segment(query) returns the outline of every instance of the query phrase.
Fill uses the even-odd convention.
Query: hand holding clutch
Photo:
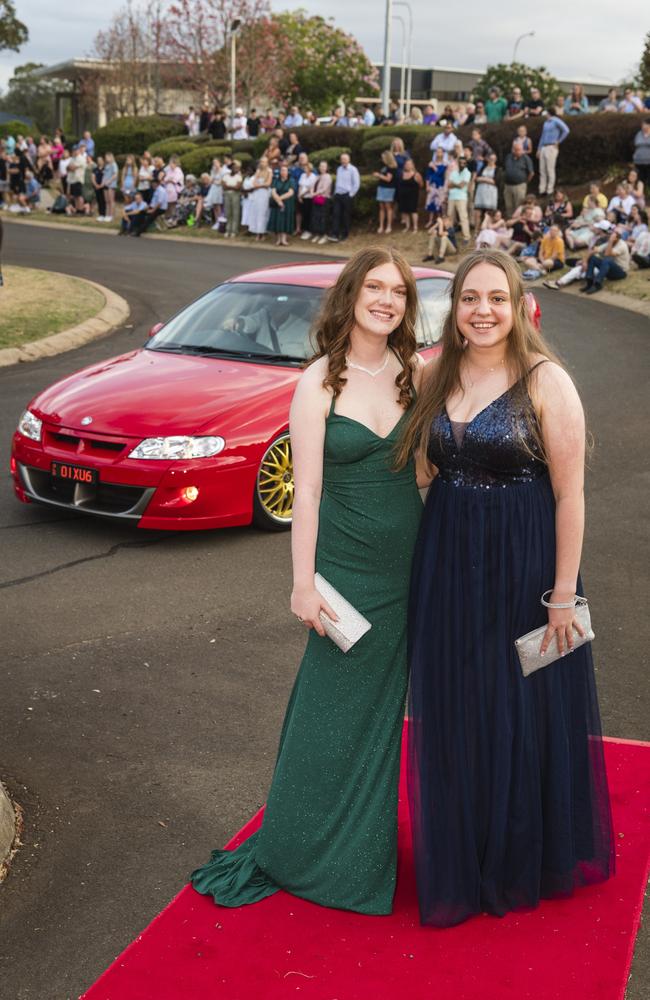
[[[315,578],[315,585],[317,590],[331,607],[338,617],[338,621],[334,622],[322,611],[320,617],[327,636],[346,654],[352,647],[371,627],[371,623],[359,612],[329,583],[317,572]]]
[[[547,626],[541,626],[515,640],[515,647],[520,661],[522,672],[525,677],[539,669],[557,660],[560,656],[556,641],[552,641],[544,654],[540,653],[542,642],[547,630]],[[575,597],[575,616],[584,631],[584,636],[580,636],[574,628],[575,637],[573,646],[574,650],[587,642],[593,641],[595,637],[592,627],[587,599],[583,597]],[[543,599],[542,603],[549,606]]]

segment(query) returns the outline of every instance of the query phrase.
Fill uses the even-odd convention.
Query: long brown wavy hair
[[[443,412],[447,399],[462,388],[461,377],[461,364],[466,340],[457,326],[456,317],[461,293],[467,276],[475,266],[485,263],[498,267],[505,274],[511,298],[513,317],[512,329],[507,339],[505,361],[517,404],[521,406],[538,452],[544,457],[545,452],[540,428],[533,409],[529,392],[536,372],[530,373],[532,356],[540,355],[564,367],[531,319],[520,271],[512,257],[500,250],[475,250],[461,260],[451,285],[451,305],[443,327],[440,356],[428,367],[415,405],[410,415],[398,446],[396,462],[398,468],[403,467],[413,453],[425,459],[431,424],[434,418]]]
[[[391,263],[397,267],[403,279],[406,290],[406,302],[404,315],[400,324],[388,337],[388,343],[403,365],[395,380],[399,393],[399,404],[407,410],[413,400],[413,381],[414,359],[417,347],[415,328],[418,307],[416,281],[410,266],[403,255],[391,247],[372,246],[361,250],[346,263],[337,280],[324,297],[322,305],[311,332],[312,340],[315,344],[315,354],[309,364],[326,355],[328,359],[328,370],[322,385],[338,397],[347,381],[343,373],[346,369],[346,357],[350,349],[350,335],[355,323],[354,309],[367,273],[380,265]]]

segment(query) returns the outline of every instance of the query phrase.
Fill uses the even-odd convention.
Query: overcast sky
[[[455,3],[409,0],[414,18],[413,65],[481,69],[490,64],[510,61],[517,36],[534,29],[535,36],[521,41],[517,58],[533,66],[544,65],[557,77],[619,81],[638,66],[645,34],[650,28],[650,18],[645,0],[627,0],[624,16],[612,17],[611,0],[592,0],[568,4],[563,0],[547,0],[542,4],[528,4],[521,0],[499,0],[494,6],[482,0],[463,0]],[[107,25],[112,14],[124,5],[124,0],[103,0],[102,4],[57,3],[52,0],[16,0],[17,14],[29,27],[30,41],[19,53],[0,53],[0,87],[5,88],[14,66],[33,61],[52,64],[90,53],[96,32]],[[384,3],[380,0],[322,0],[297,0],[296,4],[271,1],[274,10],[305,8],[309,13],[332,17],[338,26],[355,35],[373,61],[383,59]],[[401,60],[401,25],[394,25],[393,63]],[[396,12],[406,17],[406,9],[397,7]],[[491,19],[486,15],[489,10],[495,11]]]

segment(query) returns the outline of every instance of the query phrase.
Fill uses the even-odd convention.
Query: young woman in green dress
[[[295,490],[292,538],[293,578],[291,610],[310,632],[308,642],[286,713],[274,775],[261,828],[233,851],[214,850],[211,861],[191,875],[194,888],[224,906],[237,906],[264,898],[280,888],[323,905],[377,915],[391,912],[396,876],[399,761],[407,680],[406,653],[406,614],[411,558],[422,510],[413,463],[394,471],[395,445],[419,381],[422,364],[416,352],[415,327],[417,300],[415,280],[406,259],[390,248],[367,248],[349,260],[327,297],[316,327],[317,354],[298,382],[290,414]],[[324,634],[320,613],[336,618],[313,582],[316,570],[370,621],[372,627],[346,655]]]
[[[276,246],[288,246],[288,235],[293,233],[295,221],[295,193],[287,165],[282,163],[278,177],[274,178],[271,187],[270,211],[268,227],[268,231],[276,233]]]

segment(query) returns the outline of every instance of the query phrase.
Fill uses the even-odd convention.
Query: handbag
[[[313,195],[313,203],[317,205],[324,205],[327,200],[325,196],[320,194]]]
[[[516,639],[514,645],[519,658],[523,675],[525,677],[559,659],[561,655],[558,650],[556,640],[551,642],[544,655],[540,655],[540,649],[547,625],[535,629],[528,633]],[[586,643],[594,640],[595,634],[592,629],[588,602],[586,598],[578,596],[575,599],[575,616],[585,632],[584,638],[575,631],[574,650]],[[550,606],[545,598],[551,591],[547,591],[542,597],[541,602],[545,607]]]
[[[358,611],[320,574],[315,573],[315,586],[320,595],[326,600],[338,617],[338,621],[334,622],[321,610],[320,617],[327,636],[334,642],[343,653],[347,653],[372,627],[370,622]]]

